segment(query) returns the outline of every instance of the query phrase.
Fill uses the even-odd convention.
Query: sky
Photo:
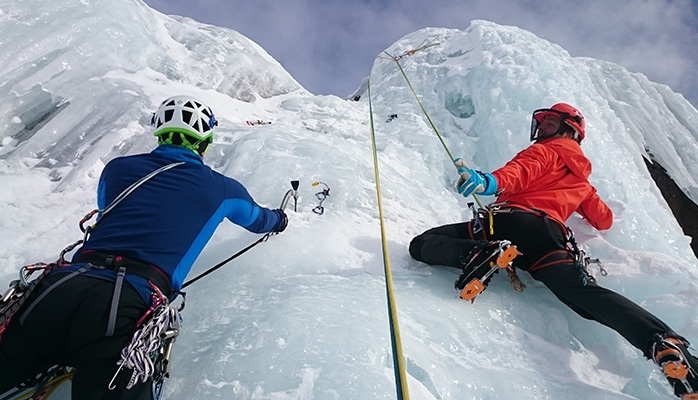
[[[404,35],[426,27],[466,29],[472,19],[483,19],[501,24],[521,27],[566,49],[572,56],[589,57],[614,62],[632,71],[646,74],[650,80],[668,85],[675,91],[683,94],[694,106],[698,106],[698,0],[585,0],[572,2],[563,0],[449,0],[429,3],[422,0],[366,0],[349,2],[340,0],[266,0],[250,1],[202,0],[194,6],[188,0],[144,0],[150,6],[163,13],[190,17],[199,21],[236,30],[259,44],[287,69],[306,89],[316,94],[333,94],[343,97],[350,95],[368,74],[375,57]]]
[[[396,399],[383,259],[389,259],[408,387],[413,400],[479,399],[675,400],[659,370],[616,333],[573,313],[543,286],[519,270],[525,292],[514,292],[503,273],[471,304],[458,298],[453,288],[459,270],[416,262],[408,255],[409,240],[431,227],[470,219],[468,201],[455,192],[456,170],[393,61],[380,59],[371,72],[372,102],[311,95],[295,87],[290,75],[239,36],[191,22],[182,23],[152,12],[139,1],[29,0],[0,6],[0,53],[9,55],[0,69],[0,221],[0,286],[16,278],[19,266],[40,261],[53,261],[65,246],[82,237],[77,222],[96,206],[97,181],[105,164],[115,157],[151,151],[156,144],[148,120],[159,102],[174,94],[187,94],[205,101],[214,111],[220,124],[204,161],[215,170],[241,181],[260,205],[278,207],[292,180],[299,180],[298,201],[288,203],[289,227],[188,288],[182,328],[173,349],[171,376],[165,383],[165,400],[325,400]],[[425,29],[386,46],[399,54],[437,37],[440,43],[402,59],[404,69],[451,152],[475,168],[491,172],[528,145],[531,110],[564,101],[577,105],[587,117],[587,136],[581,147],[593,163],[592,183],[615,214],[613,228],[599,233],[575,215],[568,222],[582,247],[603,263],[607,276],[590,266],[599,283],[620,293],[654,313],[695,345],[698,341],[698,261],[643,163],[644,148],[653,154],[682,188],[698,197],[698,111],[673,91],[602,61],[571,59],[563,50],[520,29],[481,22],[466,30]],[[260,237],[224,221],[192,268],[190,279],[255,241]],[[312,182],[322,182],[330,187],[322,216],[314,212],[322,186]],[[248,125],[244,120],[264,120],[272,124]],[[266,93],[246,102],[249,93]],[[201,63],[207,56],[221,62]]]

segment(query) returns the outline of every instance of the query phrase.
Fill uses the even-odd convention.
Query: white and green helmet
[[[154,136],[158,137],[159,143],[179,145],[187,148],[198,154],[203,155],[207,147],[213,140],[213,129],[218,123],[211,109],[200,101],[190,96],[181,95],[171,97],[163,101],[156,112],[152,115],[151,123],[155,128]]]

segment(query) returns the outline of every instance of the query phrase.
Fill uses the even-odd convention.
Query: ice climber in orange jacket
[[[585,123],[583,115],[576,108],[560,102],[547,109],[533,111],[530,140],[534,142],[502,167],[489,174],[469,169],[461,159],[454,160],[460,176],[456,188],[465,198],[473,193],[497,196],[497,201],[478,211],[478,217],[470,221],[432,228],[413,239],[409,247],[410,254],[416,260],[430,264],[454,267],[463,271],[455,284],[462,298],[471,300],[485,289],[493,273],[505,268],[510,274],[513,266],[528,272],[532,277],[546,285],[560,300],[583,318],[594,320],[613,329],[660,366],[678,396],[685,400],[698,399],[698,362],[687,350],[688,342],[659,319],[622,295],[598,285],[586,268],[584,253],[578,248],[571,230],[564,223],[575,211],[597,230],[610,229],[614,215],[588,180],[592,170],[591,163],[582,152],[581,142],[585,137]]]

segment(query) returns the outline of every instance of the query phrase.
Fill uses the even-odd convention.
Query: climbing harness
[[[79,226],[84,235],[82,239],[71,244],[62,250],[57,261],[52,263],[37,263],[20,268],[20,279],[10,282],[10,287],[3,295],[0,301],[0,338],[12,318],[24,303],[30,293],[34,290],[47,274],[53,270],[71,264],[65,260],[65,255],[87,240],[89,235],[95,228],[101,219],[130,194],[144,183],[160,173],[184,163],[185,162],[176,162],[164,166],[152,172],[135,182],[124,190],[105,208],[92,210],[80,220]],[[119,271],[117,278],[106,336],[110,336],[116,317],[116,312],[120,291],[120,285],[123,280],[125,269]],[[31,303],[21,318],[24,319],[38,302],[54,287],[68,279],[92,269],[105,267],[88,264],[90,266],[73,272],[60,280]],[[100,216],[92,226],[83,226],[98,212]],[[30,281],[29,277],[37,271],[41,272],[36,278]]]
[[[547,254],[530,266],[527,272],[532,272],[536,270],[561,263],[569,262],[571,256],[575,266],[580,271],[580,278],[584,285],[595,282],[595,279],[588,269],[590,264],[597,264],[601,275],[606,276],[607,272],[598,258],[591,258],[587,256],[586,252],[577,245],[573,231],[569,227],[559,224],[564,230],[564,243],[560,245],[560,249]],[[482,220],[488,219],[489,223],[489,234],[494,235],[494,220],[493,216],[498,213],[506,213],[519,212],[530,213],[543,218],[550,236],[554,237],[553,230],[550,219],[544,211],[530,207],[525,208],[522,206],[510,206],[508,202],[500,202],[498,203],[492,203],[474,212],[474,216],[472,225],[473,234],[480,232],[475,228],[482,225]],[[516,273],[513,267],[509,275],[513,289],[519,291],[523,291],[525,286]],[[482,238],[488,238],[484,234]]]
[[[64,258],[65,254],[72,250],[83,241],[79,241],[70,245],[61,251],[58,261],[47,264],[42,262],[23,266],[19,272],[19,279],[10,282],[9,288],[0,299],[0,342],[3,333],[13,317],[31,293],[49,272],[58,267],[68,265]],[[39,270],[39,276],[30,281],[30,277]]]
[[[56,263],[47,264],[45,263],[35,263],[35,264],[23,266],[19,272],[19,279],[11,281],[9,285],[9,289],[5,292],[0,300],[0,341],[2,338],[2,334],[5,330],[11,319],[24,303],[26,299],[46,274],[56,267]],[[41,275],[30,281],[30,276],[39,270]]]
[[[317,186],[321,184],[325,187],[322,191],[315,193],[316,198],[319,200],[319,204],[311,210],[316,214],[320,215],[324,214],[324,208],[322,204],[325,200],[330,194],[330,190],[329,186],[322,182],[317,181],[312,183],[312,186]]]

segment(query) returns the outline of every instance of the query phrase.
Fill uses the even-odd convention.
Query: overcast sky
[[[309,91],[316,94],[333,94],[343,97],[350,95],[368,74],[376,56],[404,35],[426,27],[467,28],[473,19],[483,19],[506,25],[518,26],[561,46],[575,56],[585,56],[617,63],[631,71],[644,73],[650,80],[668,85],[698,107],[698,0],[527,0],[453,0],[437,1],[415,0],[196,0],[144,0],[149,6],[163,13],[190,17],[198,21],[234,29],[260,45]]]

